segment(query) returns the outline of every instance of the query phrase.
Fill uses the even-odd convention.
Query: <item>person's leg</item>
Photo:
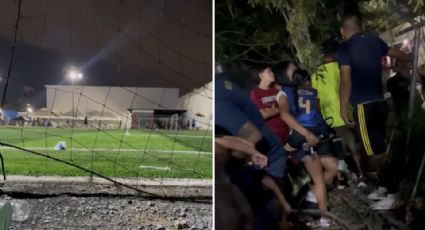
[[[388,111],[388,106],[385,101],[368,104],[363,106],[363,117],[365,124],[365,135],[369,137],[369,146],[368,157],[369,155],[371,165],[375,167],[377,171],[380,171],[379,178],[378,189],[367,196],[371,200],[379,199],[381,200],[371,205],[371,208],[377,210],[385,210],[393,208],[395,201],[395,194],[398,190],[397,186],[394,182],[394,174],[398,169],[393,168],[393,164],[390,164],[388,155],[385,153],[386,149],[385,143],[386,133],[386,123]],[[388,195],[384,194],[388,192]]]
[[[332,154],[333,153],[332,148],[332,144],[330,139],[331,135],[331,129],[325,124],[313,127],[309,127],[309,130],[313,132],[315,135],[324,137],[323,139],[315,148],[320,160],[321,166],[323,170],[324,179],[326,184],[331,185],[338,172],[338,163],[336,159]]]
[[[302,160],[305,167],[307,171],[311,177],[314,185],[313,185],[312,189],[315,193],[319,208],[321,212],[326,212],[327,210],[327,197],[326,190],[325,181],[322,168],[319,157],[316,153],[311,155],[306,155]]]
[[[356,167],[360,177],[364,177],[364,174],[361,165],[360,152],[356,146],[356,141],[354,135],[354,134],[350,128],[345,126],[341,126],[343,127],[339,127],[335,128],[337,135],[341,137],[349,151],[351,152],[356,165]]]
[[[338,164],[337,159],[330,155],[322,155],[324,156],[320,156],[320,161],[323,168],[324,173],[324,177],[325,183],[329,185],[332,184],[334,179],[338,172]]]

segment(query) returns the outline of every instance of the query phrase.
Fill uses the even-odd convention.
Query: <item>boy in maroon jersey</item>
[[[250,97],[262,115],[268,128],[276,135],[281,142],[282,146],[287,142],[289,131],[288,126],[283,121],[280,117],[278,104],[276,96],[280,90],[274,85],[275,79],[274,75],[270,67],[272,66],[264,65],[258,67],[258,72],[259,82],[258,86],[252,89],[250,93]]]

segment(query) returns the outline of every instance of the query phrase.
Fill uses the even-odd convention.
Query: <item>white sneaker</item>
[[[370,205],[370,208],[373,210],[390,210],[395,208],[395,204],[396,200],[394,195],[392,194],[388,194],[387,196],[379,201],[374,203],[375,204]]]
[[[374,191],[367,196],[368,199],[371,200],[380,200],[384,198],[387,191],[388,190],[384,187],[380,187]]]
[[[339,160],[338,163],[338,171],[345,172],[343,173],[348,173],[348,166],[344,160]]]
[[[317,203],[317,200],[315,194],[311,191],[310,190],[307,194],[305,200],[306,198],[306,201],[314,203]]]
[[[363,188],[367,187],[366,183],[362,181],[360,181],[357,185],[358,188]]]
[[[345,185],[339,184],[337,186],[338,191],[339,190],[343,190],[347,187]]]
[[[323,217],[321,218],[320,218],[319,222],[319,226],[322,228],[327,228],[331,226],[331,221],[328,219]]]

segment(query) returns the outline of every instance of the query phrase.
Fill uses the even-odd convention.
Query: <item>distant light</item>
[[[33,111],[34,110],[30,107],[28,107],[27,110],[28,113],[32,113]]]
[[[409,40],[408,39],[404,39],[402,43],[404,45],[402,46],[407,46],[409,44]]]
[[[71,67],[67,72],[67,77],[72,81],[78,80],[82,80],[83,76],[83,73],[79,71],[76,67]]]

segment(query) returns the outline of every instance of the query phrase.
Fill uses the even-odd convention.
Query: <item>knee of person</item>
[[[332,160],[329,166],[329,169],[330,171],[335,173],[335,175],[338,171],[338,162],[336,160],[336,158],[333,162]]]
[[[332,157],[326,157],[326,164],[327,168],[331,169],[329,170],[334,170],[336,171],[338,167],[338,162],[336,158]]]

